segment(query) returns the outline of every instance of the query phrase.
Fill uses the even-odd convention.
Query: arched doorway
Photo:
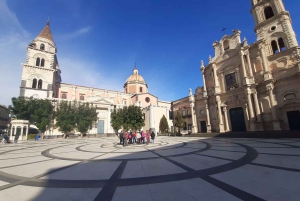
[[[229,110],[230,115],[231,125],[232,132],[241,132],[246,131],[246,128],[244,114],[243,108],[239,107],[237,108],[233,108]]]

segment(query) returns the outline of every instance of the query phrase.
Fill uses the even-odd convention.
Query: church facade
[[[28,45],[26,62],[22,64],[23,68],[20,90],[20,96],[47,99],[51,100],[54,104],[58,104],[61,100],[88,102],[93,104],[97,109],[98,115],[98,119],[95,125],[88,133],[95,134],[114,133],[113,129],[110,124],[111,111],[115,108],[121,108],[125,106],[134,105],[141,107],[144,114],[145,124],[143,130],[152,130],[158,132],[160,119],[165,115],[170,127],[173,123],[169,117],[171,106],[170,102],[158,100],[158,98],[148,92],[148,86],[144,79],[139,73],[138,69],[135,67],[133,71],[124,84],[124,91],[115,91],[111,90],[71,84],[61,82],[61,72],[57,57],[57,50],[50,29],[49,20],[46,25],[39,35]],[[59,134],[59,131],[51,126],[45,134]]]
[[[258,39],[252,44],[248,44],[247,39],[241,39],[239,30],[234,30],[232,35],[229,36],[225,35],[220,41],[216,41],[212,44],[215,51],[215,57],[209,56],[209,64],[204,64],[203,60],[200,65],[200,70],[202,74],[203,83],[203,87],[198,87],[195,94],[185,98],[172,102],[173,111],[181,112],[185,119],[187,124],[187,129],[193,129],[197,132],[223,132],[234,131],[238,132],[249,131],[292,130],[300,130],[300,48],[293,30],[291,18],[289,13],[285,8],[282,0],[252,0],[252,5],[251,12],[253,16],[255,24],[254,30]],[[196,116],[194,121],[192,117],[192,113]],[[192,107],[193,100],[195,100],[195,106]]]

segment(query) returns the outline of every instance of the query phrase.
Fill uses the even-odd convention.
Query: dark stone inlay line
[[[38,161],[33,162],[20,164],[16,165],[8,166],[0,167],[0,169],[3,169],[8,168],[21,166],[25,165],[38,163],[48,161],[53,160],[55,159],[48,159],[44,160]]]
[[[127,162],[128,161],[122,161],[118,168],[115,171],[111,177],[101,190],[99,194],[98,194],[94,200],[97,201],[111,201],[115,191],[117,187],[117,185],[116,180],[121,178],[122,175],[126,166]]]
[[[237,188],[230,185],[228,185],[228,184],[213,178],[209,176],[205,176],[200,178],[211,184],[234,196],[244,201],[263,201],[265,200],[258,197]]]
[[[246,153],[246,151],[241,151],[227,150],[220,150],[212,148],[212,149],[209,150],[224,152],[224,151],[227,152],[231,152],[242,153]]]
[[[212,156],[204,154],[194,153],[197,155],[209,157],[223,160],[231,161],[235,161],[235,160],[221,157]]]
[[[249,164],[254,165],[264,167],[276,169],[295,172],[300,172],[300,169],[291,168],[276,166],[264,164],[256,163],[251,163]]]

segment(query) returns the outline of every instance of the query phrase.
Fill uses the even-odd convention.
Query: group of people
[[[11,143],[10,139],[9,141],[9,136],[6,134],[5,133],[2,137],[1,145],[2,144]],[[14,143],[17,143],[19,138],[19,136],[17,133],[14,138]]]
[[[124,146],[128,146],[130,144],[149,144],[151,138],[151,143],[153,143],[154,145],[155,134],[152,130],[151,135],[148,130],[146,132],[142,131],[140,131],[132,132],[131,130],[127,132],[120,131],[122,132],[119,133],[120,143],[120,144]]]

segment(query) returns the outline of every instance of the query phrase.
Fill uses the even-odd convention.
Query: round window
[[[150,102],[150,98],[148,97],[146,97],[145,100],[148,104]]]
[[[274,31],[276,28],[276,26],[273,26],[269,29],[272,31]]]

